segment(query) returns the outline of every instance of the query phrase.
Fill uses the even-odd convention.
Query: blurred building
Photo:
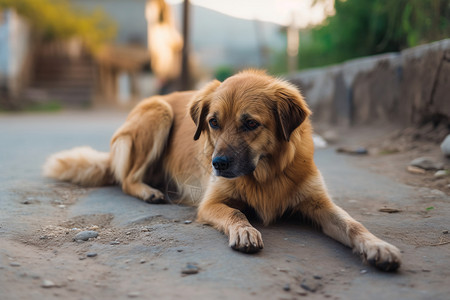
[[[25,85],[28,83],[31,60],[31,32],[27,22],[11,9],[0,11],[0,101],[5,101],[7,95],[17,96]]]
[[[7,96],[15,101],[27,98],[37,101],[55,100],[70,106],[84,106],[93,103],[108,105],[133,102],[160,92],[161,86],[176,77],[179,72],[174,66],[165,75],[159,71],[155,59],[151,57],[152,46],[148,47],[151,18],[146,13],[147,0],[69,0],[75,6],[90,11],[100,8],[116,22],[118,31],[115,40],[93,55],[84,48],[81,40],[76,38],[42,43],[33,39],[32,30],[25,20],[11,10],[6,10],[0,13],[0,98]],[[191,76],[199,81],[209,80],[217,69],[226,67],[234,71],[247,67],[267,67],[272,54],[284,48],[285,40],[278,25],[266,22],[239,19],[205,8],[192,5],[190,12]],[[165,42],[169,47],[160,47],[152,49],[167,54],[171,46],[175,54],[162,56],[159,66],[167,65],[166,61],[180,61],[175,52],[181,50],[183,40],[175,33],[171,33],[173,42]],[[169,23],[181,33],[182,4],[171,5],[174,17]],[[156,45],[161,46],[160,42],[151,42]],[[158,32],[163,36],[164,28]],[[150,0],[156,3],[163,0]]]

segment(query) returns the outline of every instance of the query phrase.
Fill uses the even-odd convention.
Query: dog
[[[125,193],[151,203],[162,203],[167,196],[168,182],[177,189],[180,202],[189,202],[189,187],[195,186],[200,188],[200,197],[191,204],[198,206],[197,221],[211,225],[228,236],[230,247],[241,252],[254,253],[264,248],[261,233],[251,225],[243,212],[245,207],[250,207],[266,226],[287,213],[298,214],[319,225],[325,234],[350,247],[368,263],[384,271],[396,271],[402,263],[399,249],[375,236],[330,199],[322,177],[313,160],[314,147],[312,137],[312,128],[309,118],[311,112],[299,90],[286,81],[267,75],[264,71],[245,70],[221,82],[214,80],[199,91],[178,92],[163,96],[155,96],[142,101],[130,113],[125,122],[112,136],[110,153],[99,152],[87,147],[81,147],[55,154],[49,157],[43,168],[45,176],[86,186],[97,186],[119,183]]]

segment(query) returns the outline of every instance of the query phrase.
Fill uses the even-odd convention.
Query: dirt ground
[[[110,136],[126,117],[123,113],[64,112],[52,115],[38,114],[0,115],[1,166],[0,181],[0,299],[286,299],[448,299],[450,268],[450,178],[435,179],[433,171],[422,174],[411,174],[405,169],[411,160],[420,156],[431,156],[449,165],[449,161],[441,156],[437,143],[420,139],[398,143],[398,150],[387,148],[399,140],[393,128],[334,129],[335,142],[325,149],[317,149],[315,158],[335,201],[376,235],[399,247],[403,254],[403,265],[397,273],[382,273],[364,264],[346,247],[326,237],[314,226],[291,219],[264,228],[257,220],[251,221],[262,233],[266,248],[258,254],[248,255],[228,249],[226,237],[212,228],[195,222],[195,208],[176,205],[150,205],[123,194],[119,187],[83,188],[42,178],[40,169],[46,157],[53,152],[81,145],[90,145],[99,150],[107,151]],[[363,146],[369,148],[369,155],[352,155],[336,153],[335,149],[342,146]],[[74,241],[75,235],[84,230],[96,231],[99,236],[86,241]],[[396,213],[381,212],[383,208],[397,209]],[[184,274],[187,264],[194,274]]]

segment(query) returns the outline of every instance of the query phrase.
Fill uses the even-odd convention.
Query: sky
[[[284,26],[291,25],[294,18],[294,25],[299,28],[303,28],[320,23],[329,15],[334,14],[334,0],[225,0],[189,0],[192,4],[200,6],[220,12],[235,17],[245,19],[255,19],[270,22]],[[184,0],[165,0],[170,4],[179,4]]]

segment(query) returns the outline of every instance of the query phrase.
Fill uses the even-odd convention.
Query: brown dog
[[[400,250],[376,237],[339,207],[333,203],[328,194],[321,175],[313,161],[312,129],[308,118],[310,111],[298,90],[286,82],[271,77],[260,71],[249,70],[238,74],[222,82],[214,81],[198,92],[184,92],[150,98],[142,102],[131,112],[123,126],[119,128],[112,138],[110,153],[101,153],[87,147],[77,148],[55,154],[49,158],[44,167],[44,174],[49,177],[89,186],[96,186],[117,182],[121,184],[124,192],[148,202],[161,202],[165,195],[156,187],[166,187],[166,192],[175,187],[179,198],[186,202],[189,198],[189,187],[196,186],[202,188],[198,206],[198,221],[210,224],[227,235],[232,248],[246,253],[256,252],[264,247],[260,232],[253,227],[241,211],[243,207],[252,207],[264,224],[269,224],[287,212],[299,213],[320,225],[324,233],[350,247],[371,264],[385,271],[397,270],[401,262]]]

